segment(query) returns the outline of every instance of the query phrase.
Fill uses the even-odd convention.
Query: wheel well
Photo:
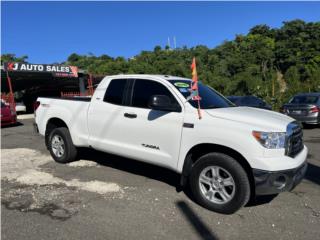
[[[62,120],[58,118],[52,118],[47,122],[45,134],[45,138],[46,146],[48,146],[48,138],[52,130],[56,129],[54,128],[64,127],[68,128],[66,123]]]
[[[242,154],[231,148],[224,146],[216,144],[199,144],[190,149],[186,157],[183,168],[182,175],[181,184],[184,185],[186,181],[186,179],[189,175],[191,171],[192,167],[200,157],[204,155],[212,152],[216,152],[223,153],[233,158],[243,167],[247,174],[250,184],[251,190],[251,194],[255,194],[255,188],[254,179],[251,166],[249,164]]]

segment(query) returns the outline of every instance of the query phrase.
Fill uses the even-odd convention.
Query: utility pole
[[[275,91],[275,86],[274,77],[272,80],[272,96],[274,99]]]

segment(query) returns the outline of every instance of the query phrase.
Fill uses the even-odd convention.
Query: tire
[[[64,127],[59,127],[61,128],[56,128],[51,131],[49,135],[48,142],[48,147],[51,155],[56,162],[62,163],[66,163],[71,162],[75,160],[77,156],[77,150],[73,143],[68,129]]]
[[[250,185],[248,177],[242,166],[230,156],[220,153],[209,153],[199,158],[192,168],[189,178],[190,189],[197,203],[206,208],[213,211],[225,214],[231,214],[237,211],[249,201],[250,195]]]

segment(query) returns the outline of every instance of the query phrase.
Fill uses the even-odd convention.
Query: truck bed
[[[87,116],[88,110],[90,105],[91,97],[82,97],[47,97],[43,98],[41,97],[36,100],[41,103],[36,112],[36,123],[38,127],[40,134],[45,135],[46,126],[49,120],[53,118],[63,119],[65,123],[69,128],[72,139],[74,144],[80,146],[88,146],[88,137],[89,135],[87,125]]]

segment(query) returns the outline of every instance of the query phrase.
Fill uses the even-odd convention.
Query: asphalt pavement
[[[308,159],[309,165],[305,179],[292,191],[269,197],[263,197],[243,208],[233,215],[223,215],[206,210],[193,202],[188,193],[178,189],[179,176],[172,171],[132,160],[91,150],[82,149],[80,153],[80,161],[65,165],[54,162],[45,147],[43,137],[33,133],[32,119],[22,119],[18,126],[1,128],[1,235],[2,239],[103,239],[243,239],[319,239],[320,233],[320,128],[309,128],[304,130],[304,139],[309,151]]]

